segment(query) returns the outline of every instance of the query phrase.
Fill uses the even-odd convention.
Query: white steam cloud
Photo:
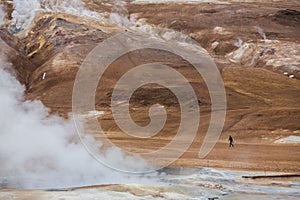
[[[6,13],[4,11],[3,5],[0,5],[0,25],[1,27],[4,23]]]
[[[44,6],[46,11],[51,12],[61,12],[65,13],[79,16],[88,18],[92,18],[100,20],[103,20],[104,16],[102,13],[94,12],[87,9],[84,4],[81,0],[40,0],[42,6]]]
[[[0,111],[1,109],[0,121],[0,188],[55,188],[98,184],[117,183],[142,182],[141,178],[127,176],[104,166],[94,160],[79,141],[72,121],[63,119],[57,116],[49,116],[48,111],[40,101],[24,101],[23,96],[24,88],[10,72],[13,65],[5,61],[3,54],[0,51]],[[111,148],[102,156],[130,169],[142,169],[147,166],[144,161],[132,157],[128,157],[119,149],[115,148]],[[93,142],[93,138],[87,136],[86,139]],[[0,50],[4,49],[0,41]]]
[[[24,0],[15,0],[13,1],[14,5],[14,10],[12,13],[12,23],[15,27],[17,32],[18,31],[21,30],[22,27],[27,27],[31,24],[34,19],[35,15],[36,12],[41,9],[39,0],[30,0],[32,1]]]
[[[158,28],[154,26],[147,23],[145,19],[138,19],[137,21],[138,16],[134,14],[129,15],[129,13],[126,7],[127,2],[123,1],[114,1],[114,5],[111,11],[110,15],[109,20],[117,26],[145,34],[149,35],[149,38],[154,38],[160,40],[163,42],[171,42],[182,47],[187,48],[196,52],[201,52],[207,55],[207,51],[201,47],[201,46],[188,36],[177,31],[171,29],[163,28]]]
[[[30,26],[38,12],[61,12],[65,13],[79,16],[87,18],[91,18],[100,20],[104,20],[104,16],[103,14],[91,11],[84,7],[84,3],[80,0],[29,0],[31,1],[25,0],[13,0],[14,7],[14,11],[12,13],[12,24],[16,29],[12,32],[17,32]]]
[[[113,23],[121,27],[128,27],[126,28],[133,26],[137,23],[135,18],[129,16],[129,13],[126,7],[125,7],[127,3],[124,1],[115,1],[109,17],[109,20]]]
[[[259,34],[263,39],[264,40],[268,39],[267,38],[266,35],[261,27],[256,26],[255,28],[256,28]]]

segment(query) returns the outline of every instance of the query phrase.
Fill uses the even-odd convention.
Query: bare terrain
[[[173,67],[186,76],[197,93],[201,112],[201,118],[198,133],[190,148],[171,166],[200,167],[210,167],[270,171],[276,171],[300,173],[300,143],[278,143],[277,140],[291,136],[300,136],[300,3],[296,1],[255,1],[251,2],[229,1],[225,3],[203,3],[191,4],[183,3],[161,4],[127,4],[128,14],[144,20],[150,25],[177,30],[191,37],[210,53],[219,69],[225,84],[227,96],[227,115],[223,132],[212,152],[204,159],[198,159],[198,153],[210,121],[210,98],[205,82],[193,70],[192,66],[180,58],[169,53],[151,50],[131,53],[123,56],[112,64],[98,85],[96,99],[96,108],[105,113],[97,118],[107,135],[115,144],[123,149],[134,152],[146,152],[166,145],[176,134],[180,117],[180,109],[176,98],[167,88],[146,86],[137,90],[131,99],[131,115],[137,124],[144,125],[149,123],[148,110],[149,106],[159,103],[165,106],[169,117],[165,127],[159,134],[147,140],[134,138],[123,133],[115,123],[110,110],[110,99],[115,82],[127,71],[137,65],[153,61],[158,61]],[[78,68],[89,51],[99,43],[115,34],[125,30],[111,23],[103,23],[96,20],[86,19],[63,13],[49,13],[40,13],[34,20],[34,24],[29,28],[28,35],[19,37],[10,33],[8,27],[3,27],[0,32],[2,42],[1,47],[10,48],[9,58],[14,65],[19,79],[26,87],[26,99],[39,99],[53,112],[65,117],[72,111],[72,90]],[[94,11],[103,12],[108,16],[113,4],[86,0],[86,7]],[[250,47],[240,56],[233,56],[246,42]],[[230,134],[235,138],[235,147],[229,149],[227,139]],[[11,4],[4,2],[8,14],[13,10]],[[97,128],[88,130],[97,140]],[[43,72],[46,72],[46,78],[42,80]]]

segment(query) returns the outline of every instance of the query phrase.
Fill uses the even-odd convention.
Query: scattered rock
[[[228,54],[227,53],[227,57],[231,62],[247,66],[254,66],[257,64],[259,56],[258,49],[257,45],[252,43],[244,43],[240,48],[235,51]]]

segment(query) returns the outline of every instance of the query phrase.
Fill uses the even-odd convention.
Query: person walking
[[[228,141],[229,141],[229,147],[234,147],[233,142],[233,138],[230,134]]]

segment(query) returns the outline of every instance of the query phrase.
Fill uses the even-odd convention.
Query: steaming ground
[[[28,34],[28,29],[32,23],[36,15],[43,12],[48,12],[65,13],[79,16],[85,18],[95,19],[99,20],[104,21],[103,13],[94,12],[89,10],[85,8],[84,3],[80,0],[35,0],[28,1],[22,0],[13,0],[14,9],[12,13],[11,28],[13,33],[17,33],[21,30],[23,30],[23,34]],[[1,14],[0,17],[1,20]]]
[[[56,199],[75,200],[79,199],[92,200],[99,200],[106,199],[117,200],[121,199],[140,200],[195,200],[220,199],[227,200],[238,199],[253,200],[258,199],[262,200],[279,199],[289,199],[294,200],[299,199],[300,193],[299,179],[275,179],[254,180],[242,178],[243,175],[265,175],[266,173],[253,172],[242,171],[238,172],[223,170],[217,170],[206,168],[199,169],[185,168],[170,168],[165,170],[165,173],[156,184],[144,184],[108,185],[96,186],[81,188],[76,188],[57,190],[32,190],[28,191],[16,190],[2,190],[0,193],[0,200],[18,199],[25,200],[37,199],[42,200]],[[267,173],[269,175],[277,173]]]
[[[5,61],[5,55],[1,59],[0,84],[1,97],[0,102],[0,108],[2,112],[0,116],[0,188],[61,188],[86,185],[136,183],[119,185],[104,185],[97,187],[70,189],[64,191],[46,190],[39,190],[26,191],[18,190],[1,190],[0,199],[131,199],[206,199],[216,197],[224,199],[299,199],[299,179],[267,180],[257,181],[241,179],[243,175],[266,174],[264,173],[225,171],[209,169],[193,169],[183,168],[183,172],[148,178],[141,178],[120,174],[96,162],[85,150],[78,140],[75,129],[70,120],[65,120],[57,116],[48,116],[48,110],[38,101],[28,102],[23,99],[24,87],[20,85],[11,69],[11,64]],[[265,109],[248,114],[252,119],[243,123],[243,119],[248,120],[247,115],[243,114],[236,127],[238,134],[234,135],[237,140],[237,148],[228,150],[226,142],[226,132],[210,158],[199,165],[199,158],[188,155],[179,161],[180,166],[227,166],[240,169],[251,164],[250,169],[286,169],[282,166],[290,167],[286,170],[299,171],[298,149],[296,145],[292,146],[287,145],[299,140],[299,132],[292,132],[295,136],[289,137],[290,132],[284,133],[279,141],[287,146],[273,145],[274,135],[268,130],[262,132],[246,132],[246,127],[250,126],[259,116],[279,116],[279,113],[268,115],[269,110]],[[25,29],[25,34],[30,28],[30,23],[39,12],[52,11],[73,14],[84,17],[93,18],[105,21],[102,14],[87,10],[81,1],[28,1],[14,0],[15,9],[12,15],[14,25],[10,27],[12,32],[18,32],[21,27]],[[287,80],[282,77],[266,72],[262,73],[258,69],[256,74],[249,68],[225,68],[224,73],[225,80],[228,84],[234,80],[232,88],[236,89],[236,81],[241,85],[240,94],[251,95],[253,90],[248,83],[243,85],[246,76],[254,83],[258,83],[257,74],[264,74],[267,79],[280,81],[280,87],[295,86],[294,92],[298,93],[296,80]],[[65,85],[70,77],[65,78],[62,72],[68,71],[70,66],[62,62],[65,69],[56,74],[40,65],[40,71],[47,71],[45,82],[41,81],[37,71],[33,83],[41,83],[35,87],[48,94],[43,97],[55,97],[57,101],[45,101],[51,109],[62,108],[65,113],[68,107],[59,106],[55,103],[60,101],[65,90],[60,84]],[[127,9],[116,4],[113,9],[109,20],[119,26],[150,33],[157,36],[154,28],[137,20],[129,14]],[[110,155],[106,154],[101,155],[112,159],[120,165],[130,168],[140,168],[147,167],[143,161],[135,158],[128,158],[118,149],[111,149]],[[30,39],[33,44],[30,53],[32,57],[28,55],[33,61],[37,61],[41,51],[48,55],[43,45],[43,30],[38,29]],[[60,38],[61,34],[49,39],[58,39],[58,43],[63,42],[68,47],[73,42],[88,42],[86,38],[79,39],[75,37],[79,28],[81,33],[89,29],[82,26],[71,32],[64,32],[64,27],[58,25],[66,36]],[[168,40],[183,40],[184,45],[191,47],[185,40],[174,35],[163,32],[159,37]],[[289,105],[297,105],[291,96],[283,96],[284,101],[271,93],[270,95],[274,101],[287,102],[286,99],[291,99]],[[258,86],[259,94],[277,90],[267,82],[268,86],[266,91],[261,87],[262,81],[253,87]],[[148,148],[143,142],[132,143],[123,138],[116,141],[143,148]],[[57,93],[50,93],[49,85],[51,81],[58,84]],[[220,35],[228,33],[227,28],[217,27],[212,30]],[[65,61],[76,59],[78,55],[66,52]],[[255,33],[264,34],[262,29],[255,27]],[[284,127],[278,119],[275,129]],[[232,112],[240,112],[238,108],[227,114],[240,117]],[[266,143],[270,141],[271,145],[262,144],[262,137],[266,138]],[[0,25],[4,15],[0,10]],[[161,15],[152,14],[153,20]],[[250,101],[251,104],[260,105],[259,102]],[[247,100],[239,100],[238,106]],[[248,144],[253,137],[254,145]],[[221,44],[217,42],[212,46],[217,47]],[[72,22],[68,23],[72,27],[76,27]],[[278,57],[278,49],[273,57]],[[282,57],[292,57],[290,53]],[[189,150],[190,155],[198,155]],[[237,46],[242,47],[243,40]],[[7,47],[0,44],[2,50]],[[64,79],[52,79],[55,76]],[[261,158],[255,160],[258,153]],[[68,103],[63,98],[64,106]],[[174,169],[166,170],[167,174]],[[264,122],[265,127],[271,125]],[[94,138],[86,137],[88,141]],[[207,13],[214,12],[208,9]],[[293,46],[287,43],[286,47]],[[231,92],[233,97],[236,93]],[[273,47],[271,42],[269,46]],[[106,123],[110,125],[107,119]]]
[[[100,184],[117,183],[139,182],[144,180],[132,177],[119,173],[96,162],[92,157],[83,147],[76,134],[76,130],[71,120],[66,120],[54,115],[49,116],[49,110],[39,101],[23,101],[24,88],[9,71],[12,71],[12,65],[6,61],[2,53],[0,60],[0,89],[1,93],[0,106],[1,113],[0,118],[0,139],[1,143],[0,148],[0,188],[54,188],[76,186]],[[117,149],[110,149],[109,155],[103,154],[121,165],[131,168],[143,168],[147,164],[136,158],[125,157],[123,153]],[[84,139],[92,141],[94,138],[87,137]]]
[[[73,121],[71,119],[66,120],[58,116],[48,114],[49,110],[39,101],[24,101],[23,97],[25,89],[18,81],[15,77],[12,64],[6,61],[6,56],[4,50],[8,47],[0,40],[1,51],[0,58],[0,89],[1,93],[0,106],[1,113],[0,118],[0,139],[1,143],[0,148],[0,188],[55,188],[87,185],[115,183],[142,182],[143,178],[132,177],[119,173],[97,162],[84,148],[77,136]],[[12,13],[12,23],[15,30],[22,29],[27,29],[38,11],[42,9],[42,4],[44,10],[50,10],[61,11],[69,13],[75,12],[80,15],[87,15],[92,16],[93,13],[85,10],[81,1],[28,1],[14,0],[14,10]],[[121,150],[115,148],[110,150],[102,156],[131,169],[141,169],[147,166],[143,160],[136,158],[126,157]],[[5,14],[1,6],[0,9],[0,18],[2,24]],[[85,139],[93,143],[93,138],[87,136]],[[94,142],[97,147],[99,143]]]

